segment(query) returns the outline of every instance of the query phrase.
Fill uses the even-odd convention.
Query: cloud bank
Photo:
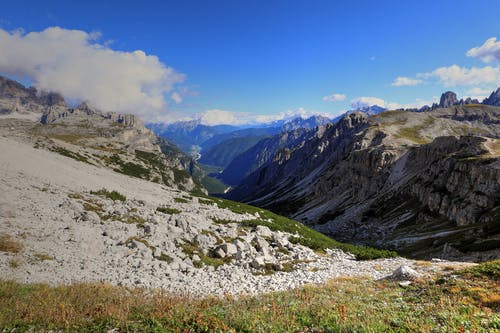
[[[481,60],[486,63],[488,63],[496,61],[500,61],[500,41],[497,41],[495,37],[487,39],[483,45],[478,47],[475,47],[469,50],[466,54],[468,57],[472,57],[477,58]]]
[[[452,65],[448,67],[440,67],[429,73],[418,74],[423,77],[437,78],[445,87],[456,86],[470,86],[490,84],[496,84],[500,83],[500,68],[488,66],[482,67],[473,67],[469,68],[456,65]]]
[[[17,76],[28,77],[38,89],[57,92],[69,99],[88,101],[93,105],[103,110],[137,114],[146,121],[161,119],[168,107],[164,95],[172,91],[172,98],[176,103],[181,101],[180,95],[173,93],[174,86],[185,79],[184,75],[165,65],[155,56],[139,50],[131,52],[118,51],[98,42],[99,34],[76,30],[70,30],[57,27],[51,27],[39,32],[24,33],[20,31],[10,32],[0,29],[0,72]]]

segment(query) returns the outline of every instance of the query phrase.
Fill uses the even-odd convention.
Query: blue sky
[[[6,35],[0,42],[0,51],[15,50],[11,43],[20,49],[9,61],[0,62],[0,73],[32,83],[44,89],[54,88],[75,99],[87,99],[102,107],[132,112],[136,108],[141,116],[151,121],[172,119],[212,111],[212,122],[236,122],[259,115],[273,115],[300,110],[305,113],[313,111],[335,115],[357,103],[379,102],[389,107],[418,105],[433,100],[446,90],[454,90],[461,96],[483,96],[489,91],[500,86],[499,71],[500,46],[495,42],[467,55],[470,49],[482,46],[489,38],[500,37],[500,1],[297,1],[293,0],[209,1],[21,1],[4,2],[0,16],[0,27]],[[62,32],[78,30],[87,33],[75,48],[98,48],[125,55],[140,49],[148,56],[156,56],[157,63],[151,65],[144,74],[141,68],[130,71],[146,77],[134,82],[118,79],[122,85],[107,94],[123,97],[120,101],[110,100],[91,88],[105,86],[105,78],[92,85],[89,75],[122,78],[126,65],[114,70],[112,60],[94,71],[90,67],[97,61],[89,61],[84,49],[76,55],[58,46],[52,34],[49,44],[25,38],[30,32],[42,32],[49,27],[60,27]],[[71,61],[36,63],[36,59],[16,59],[19,52],[38,53],[35,48],[50,44],[56,58],[73,57]],[[163,66],[176,73],[162,72],[162,79],[154,78],[154,70]],[[88,95],[80,95],[77,90],[83,87],[89,91]],[[128,101],[126,97],[135,95],[134,89],[139,89],[136,98]],[[82,73],[76,73],[74,68],[82,68]],[[147,89],[147,96],[138,96]],[[78,55],[82,56],[81,64],[77,61]],[[52,75],[53,81],[43,78]],[[159,101],[158,92],[165,98]],[[42,40],[47,36],[36,36]]]

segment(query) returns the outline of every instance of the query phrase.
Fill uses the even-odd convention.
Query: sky
[[[375,104],[389,108],[417,107],[437,101],[442,91],[453,90],[461,97],[483,98],[500,86],[500,40],[500,1],[470,1],[398,1],[252,0],[76,1],[17,1],[3,2],[0,14],[0,74],[44,90],[58,91],[70,101],[87,101],[104,110],[138,114],[147,122],[167,122],[198,117],[206,124],[260,122],[296,115],[322,114],[334,116],[353,108]]]

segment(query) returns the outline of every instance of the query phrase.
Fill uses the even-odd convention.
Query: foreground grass
[[[323,286],[307,287],[291,291],[267,294],[256,297],[192,299],[167,295],[160,292],[151,294],[137,289],[128,289],[103,285],[82,284],[54,288],[43,285],[25,285],[4,281],[0,282],[0,327],[7,331],[17,328],[16,332],[30,330],[57,330],[88,332],[103,331],[115,328],[122,332],[335,332],[497,332],[500,328],[500,260],[456,273],[456,278],[443,276],[435,279],[417,282],[407,288],[402,288],[393,282],[361,279],[335,279]]]

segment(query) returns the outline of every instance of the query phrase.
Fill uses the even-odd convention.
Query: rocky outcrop
[[[45,107],[60,106],[67,106],[64,99],[59,93],[39,91],[35,87],[25,88],[22,84],[4,77],[0,76],[0,99],[15,101],[22,105],[33,103],[39,104]]]
[[[440,99],[439,106],[441,108],[446,108],[454,105],[459,103],[458,102],[457,96],[454,92],[448,91],[442,94]]]
[[[500,89],[499,87],[496,91],[492,92],[490,96],[483,101],[483,104],[488,105],[496,106],[500,106]]]

